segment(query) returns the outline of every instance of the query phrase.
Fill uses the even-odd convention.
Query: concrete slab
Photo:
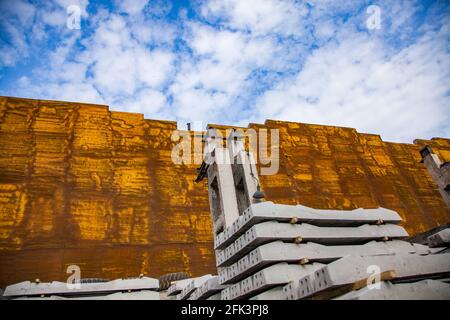
[[[227,287],[226,285],[220,285],[219,282],[219,277],[217,276],[213,276],[213,277],[204,282],[204,283],[195,290],[189,298],[189,300],[204,300],[210,296],[211,296],[219,292]]]
[[[401,253],[430,254],[430,252],[425,250],[422,246],[417,247],[405,241],[397,240],[378,242],[374,241],[361,245],[335,246],[326,246],[311,242],[296,244],[277,241],[261,245],[233,264],[220,270],[220,284],[232,283],[240,280],[267,266],[280,262],[297,263],[316,262],[327,263],[351,254],[358,255],[377,255]]]
[[[191,278],[187,279],[185,279],[177,281],[172,282],[171,286],[167,289],[167,295],[170,296],[175,296],[181,292],[193,279]]]
[[[11,300],[160,300],[160,296],[158,292],[146,290],[131,292],[118,292],[111,294],[104,295],[84,296],[86,295],[78,296],[58,296],[54,295],[41,297],[42,296],[26,296],[14,298]]]
[[[394,284],[390,282],[380,282],[380,289],[370,289],[366,287],[362,289],[350,292],[339,297],[335,298],[335,300],[450,300],[450,284],[435,280],[422,280],[422,281],[411,283],[406,283]]]
[[[231,300],[238,296],[240,296],[241,288],[241,284],[240,282],[229,286],[223,290],[221,292],[221,300]]]
[[[221,291],[221,296],[220,300],[230,300],[230,294],[231,286],[228,287]]]
[[[241,299],[245,299],[267,290],[276,286],[279,286],[301,278],[310,273],[323,267],[325,265],[318,263],[303,265],[292,265],[285,263],[280,263],[264,269],[245,279],[234,285],[239,287],[239,290],[231,290],[230,295],[230,300]]]
[[[211,274],[208,274],[203,276],[192,279],[190,283],[185,287],[183,289],[179,295],[177,295],[177,299],[180,300],[184,300],[188,299],[193,292],[197,289],[204,283],[213,277]]]
[[[315,209],[299,205],[296,206],[277,204],[268,201],[260,203],[253,204],[237,219],[221,233],[215,237],[215,249],[223,249],[236,239],[243,234],[252,226],[258,223],[269,221],[275,221],[297,223],[307,223],[318,226],[341,226],[339,227],[359,226],[364,224],[387,223],[392,223],[397,224],[401,222],[401,217],[394,211],[385,208],[369,209],[365,209],[359,208],[351,211],[341,210],[327,210]]]
[[[335,261],[312,273],[298,280],[298,286],[286,287],[286,292],[287,297],[294,296],[300,299],[312,296],[325,291],[331,289],[351,284],[374,276],[374,270],[378,270],[379,273],[390,271],[395,271],[395,282],[399,282],[403,280],[411,281],[429,278],[430,277],[447,277],[450,273],[450,254],[434,254],[423,256],[412,254],[400,254],[396,255],[372,256],[347,256]],[[288,290],[297,290],[296,295]]]
[[[221,267],[228,266],[235,262],[241,258],[256,247],[266,243],[279,240],[293,242],[313,242],[321,244],[332,245],[359,244],[374,240],[407,238],[408,234],[404,228],[400,226],[391,224],[381,225],[364,225],[357,227],[319,227],[304,223],[300,224],[295,224],[281,223],[274,221],[270,221],[257,224],[253,226],[222,251],[221,250],[216,258],[216,266]]]
[[[76,287],[70,288],[67,283],[63,282],[38,283],[27,281],[11,285],[6,288],[3,295],[6,297],[23,296],[31,296],[50,295],[67,296],[83,294],[89,294],[100,293],[104,294],[122,291],[126,291],[130,290],[134,291],[139,290],[157,290],[159,287],[159,283],[158,279],[146,277],[140,278],[118,279],[105,282],[83,283],[79,284],[79,288]]]
[[[428,242],[428,245],[433,248],[436,247],[446,247],[450,246],[450,227],[446,229],[442,230],[439,232],[432,235],[427,238]]]

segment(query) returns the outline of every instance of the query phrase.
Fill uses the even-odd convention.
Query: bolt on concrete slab
[[[359,226],[364,224],[389,223],[397,224],[401,222],[401,217],[394,211],[385,208],[369,209],[365,209],[359,208],[351,211],[339,210],[329,210],[315,209],[299,205],[295,206],[289,205],[275,204],[269,201],[264,203],[253,204],[237,219],[221,233],[216,236],[214,240],[216,249],[222,249],[248,230],[252,226],[258,223],[268,221],[275,221],[295,223],[307,223],[313,225],[325,227],[328,226],[341,226],[339,227]]]
[[[223,250],[219,252],[216,258],[216,266],[221,267],[228,266],[235,262],[256,247],[262,244],[277,240],[292,241],[299,243],[309,241],[321,244],[335,245],[354,244],[360,244],[372,240],[394,239],[407,237],[408,234],[404,228],[400,226],[391,224],[381,225],[364,225],[357,227],[319,227],[307,224],[293,224],[281,223],[274,221],[270,221],[254,225],[235,241]]]

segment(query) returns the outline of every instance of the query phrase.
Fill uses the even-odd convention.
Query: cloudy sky
[[[450,4],[449,0],[435,1],[392,0],[380,1],[333,0],[307,1],[251,0],[172,1],[152,0],[104,1],[82,0],[27,1],[23,0],[0,0],[0,95],[109,104],[110,109],[144,113],[147,118],[176,120],[180,123],[192,121],[241,125],[273,119],[353,127],[362,132],[379,133],[384,140],[410,142],[415,138],[450,137]]]

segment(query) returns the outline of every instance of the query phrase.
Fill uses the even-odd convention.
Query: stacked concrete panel
[[[332,298],[340,295],[344,299],[356,299],[389,297],[399,291],[425,287],[429,291],[434,287],[439,287],[438,292],[444,292],[447,286],[440,281],[425,284],[409,285],[398,285],[399,281],[415,282],[426,279],[442,278],[450,274],[450,254],[441,254],[442,248],[410,243],[401,239],[408,237],[408,233],[398,225],[401,221],[400,216],[394,211],[381,208],[377,209],[359,209],[350,211],[318,210],[302,206],[277,205],[271,202],[253,204],[232,224],[215,237],[216,263],[218,270],[217,284],[227,287],[221,290],[221,299],[226,300],[249,299],[256,300],[277,299]],[[360,290],[366,287],[371,273],[379,281],[393,281],[381,283],[384,293],[373,295]],[[444,233],[439,239],[446,238]],[[347,294],[353,290],[354,295]],[[195,300],[196,295],[190,297]]]
[[[191,279],[182,279],[184,280],[173,281],[170,286],[167,290],[167,296],[175,296],[181,293],[184,288],[193,280]]]
[[[279,204],[275,204],[272,202],[268,201],[266,202],[250,206],[243,214],[221,233],[214,238],[215,249],[222,249],[231,243],[248,230],[252,226],[261,222],[271,221],[303,223],[319,226],[357,226],[367,224],[373,224],[382,222],[396,224],[401,223],[401,217],[394,211],[382,208],[374,209],[357,209],[349,211],[335,210],[325,210],[315,209],[300,205],[295,206]]]
[[[221,279],[221,283],[228,284],[243,279],[248,275],[261,269],[281,261],[291,263],[316,262],[327,263],[338,259],[350,254],[371,255],[394,254],[397,252],[407,253],[428,254],[433,251],[422,245],[413,245],[408,242],[397,240],[382,242],[371,241],[365,244],[359,245],[326,246],[311,242],[298,244],[292,243],[285,243],[281,241],[276,241],[265,244],[258,247],[236,262],[228,267],[221,268],[218,275]]]
[[[217,276],[213,276],[206,281],[195,290],[194,291],[188,299],[191,300],[205,300],[217,294],[218,292],[220,295],[221,290],[225,289],[228,286],[219,284],[219,277]]]
[[[81,298],[88,299],[122,300],[129,299],[136,299],[159,300],[160,298],[158,291],[159,283],[157,279],[146,277],[141,277],[137,278],[118,279],[110,281],[96,280],[82,280],[81,282],[70,284],[56,281],[48,283],[42,283],[38,280],[34,282],[26,281],[7,286],[2,296],[9,299],[77,299]]]
[[[265,243],[279,240],[299,243],[312,241],[311,242],[331,245],[358,244],[373,240],[382,240],[394,238],[398,239],[408,236],[406,232],[402,227],[395,225],[364,225],[356,227],[319,227],[304,223],[298,224],[281,223],[276,221],[270,221],[254,225],[225,249],[219,252],[217,258],[217,267],[227,266],[236,261],[255,248]]]
[[[189,298],[192,294],[206,282],[211,279],[215,277],[209,274],[196,278],[192,279],[189,282],[176,297],[177,300],[185,300]]]
[[[435,254],[424,256],[413,254],[396,254],[392,255],[364,256],[349,255],[327,265],[287,285],[283,288],[287,299],[322,298],[331,298],[340,294],[343,290],[363,288],[367,287],[373,290],[376,288],[373,283],[378,275],[378,280],[383,280],[383,275],[387,275],[389,280],[398,282],[401,281],[414,282],[430,278],[444,278],[450,276],[450,254]]]

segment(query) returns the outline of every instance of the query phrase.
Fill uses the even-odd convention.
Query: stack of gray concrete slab
[[[450,276],[450,253],[446,254],[433,254],[424,256],[413,254],[403,254],[368,256],[349,255],[333,262],[313,272],[290,283],[283,288],[285,293],[286,299],[293,300],[318,297],[330,297],[334,294],[339,295],[339,289],[352,287],[357,283],[363,287],[375,288],[374,282],[378,276],[380,281],[383,274],[390,272],[390,280],[397,282],[414,282],[425,279],[434,278],[444,278]]]
[[[407,242],[399,240],[382,242],[372,241],[359,245],[326,246],[311,242],[298,244],[292,243],[285,243],[281,241],[275,241],[260,246],[250,252],[232,265],[220,269],[219,276],[222,284],[228,284],[243,279],[247,275],[266,267],[281,261],[290,263],[315,262],[328,263],[350,254],[371,255],[393,254],[402,252],[405,253],[428,254],[432,252],[428,247],[421,245],[413,245]]]
[[[306,223],[318,226],[357,226],[365,224],[373,224],[383,222],[393,224],[397,224],[401,222],[401,217],[394,211],[382,208],[374,209],[357,209],[349,211],[335,210],[323,210],[315,209],[299,205],[295,206],[278,204],[271,202],[262,202],[264,203],[253,204],[229,227],[215,237],[215,248],[220,250],[224,248],[243,234],[252,226],[258,223],[268,221],[291,222]]]
[[[176,296],[182,292],[182,290],[194,279],[189,278],[187,279],[180,280],[176,281],[173,281],[167,290],[167,297]]]
[[[189,282],[182,290],[177,296],[177,300],[185,300],[189,298],[194,292],[206,282],[215,276],[208,274],[203,276],[191,279],[190,280]]]
[[[249,252],[262,244],[278,240],[296,242],[311,242],[331,245],[358,244],[373,240],[394,239],[404,238],[408,236],[407,232],[400,226],[387,224],[385,225],[364,225],[356,227],[319,227],[304,223],[298,224],[281,223],[276,221],[270,221],[254,225],[227,247],[218,253],[217,260],[217,267],[227,266],[235,262]]]
[[[6,288],[3,294],[4,297],[9,299],[24,298],[46,298],[51,297],[75,299],[73,298],[112,299],[136,299],[140,297],[144,297],[151,299],[159,300],[159,293],[157,291],[159,287],[159,280],[147,277],[140,277],[138,278],[118,279],[110,281],[92,282],[83,282],[71,284],[56,281],[47,283],[42,283],[38,281],[33,282],[27,281],[11,285]],[[123,293],[131,293],[129,294],[121,294]]]
[[[204,300],[220,292],[228,286],[219,284],[219,278],[218,276],[214,276],[208,279],[196,289],[194,291],[188,299],[191,300]]]
[[[430,279],[447,275],[450,267],[449,255],[440,253],[443,249],[439,247],[440,242],[433,248],[423,245],[410,243],[402,240],[409,235],[399,224],[402,218],[394,211],[382,208],[374,209],[358,209],[349,211],[331,210],[318,210],[299,205],[293,206],[262,202],[251,206],[230,226],[215,237],[216,263],[218,270],[218,285],[228,286],[221,290],[221,300],[246,299],[297,299],[310,298],[323,292],[345,287],[368,278],[367,272],[374,266],[381,265],[380,272],[390,272],[395,275],[394,285],[401,281]],[[346,269],[342,278],[336,278],[340,269]],[[409,268],[405,264],[415,266]],[[393,292],[403,287],[397,287]],[[198,297],[194,294],[192,300]]]

